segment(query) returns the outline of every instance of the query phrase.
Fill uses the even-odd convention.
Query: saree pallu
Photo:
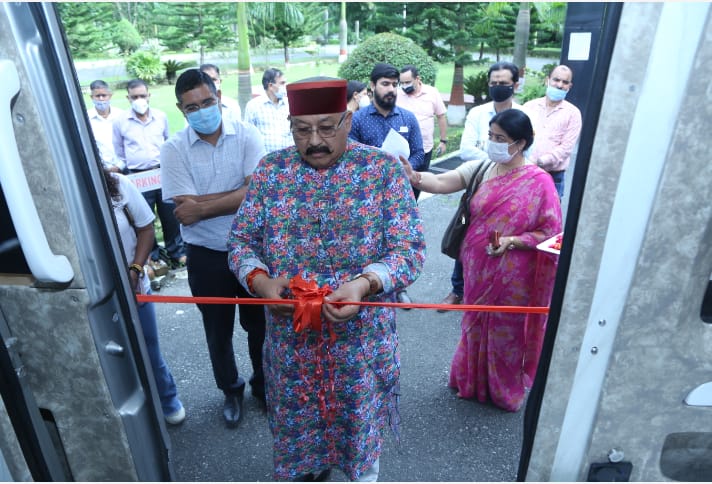
[[[557,258],[536,250],[536,245],[562,231],[560,202],[551,176],[536,166],[526,164],[503,175],[484,181],[470,202],[471,221],[461,249],[460,257],[464,270],[464,304],[512,306],[548,306],[553,288]],[[534,378],[546,328],[546,315],[478,312],[465,312],[461,325],[461,336],[452,361],[449,386],[456,388],[460,398],[476,398],[482,403],[489,399],[497,406],[509,411],[517,411],[522,405]],[[507,236],[516,235],[526,247],[507,251],[501,256],[488,256],[486,250],[493,230]]]

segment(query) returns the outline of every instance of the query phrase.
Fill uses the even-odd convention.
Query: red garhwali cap
[[[313,77],[291,83],[286,86],[290,115],[296,116],[307,115],[336,113],[346,111],[346,99],[347,81],[343,79],[327,77]]]

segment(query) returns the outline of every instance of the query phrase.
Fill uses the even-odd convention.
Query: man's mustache
[[[332,151],[329,147],[324,145],[319,145],[321,146],[316,146],[307,148],[306,153],[306,155],[316,154],[319,153],[330,154],[333,152]]]

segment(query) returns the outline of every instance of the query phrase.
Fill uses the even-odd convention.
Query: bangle
[[[448,140],[446,139],[440,139],[440,143],[447,144]]]
[[[145,272],[144,267],[138,264],[134,263],[129,266],[129,270],[137,273],[139,277],[140,277],[144,276]]]
[[[253,281],[256,276],[260,274],[263,274],[269,277],[268,273],[266,270],[259,268],[255,268],[248,274],[246,278],[246,282],[248,287],[248,289],[252,294],[256,294],[253,287]]]
[[[376,294],[379,289],[379,279],[377,275],[369,272],[370,273],[362,273],[357,275],[348,281],[352,282],[360,278],[363,278],[367,280],[369,284],[369,290],[366,296],[370,296]]]
[[[515,243],[515,237],[511,236],[509,238],[509,242],[508,249],[511,250],[515,249],[516,248]]]

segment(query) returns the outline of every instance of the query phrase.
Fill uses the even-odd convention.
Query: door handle
[[[0,132],[0,181],[14,226],[27,263],[34,277],[41,282],[45,282],[66,284],[74,278],[73,270],[67,256],[54,254],[50,248],[29,188],[18,150],[12,123],[11,101],[20,89],[19,77],[14,63],[6,59],[0,59]]]

